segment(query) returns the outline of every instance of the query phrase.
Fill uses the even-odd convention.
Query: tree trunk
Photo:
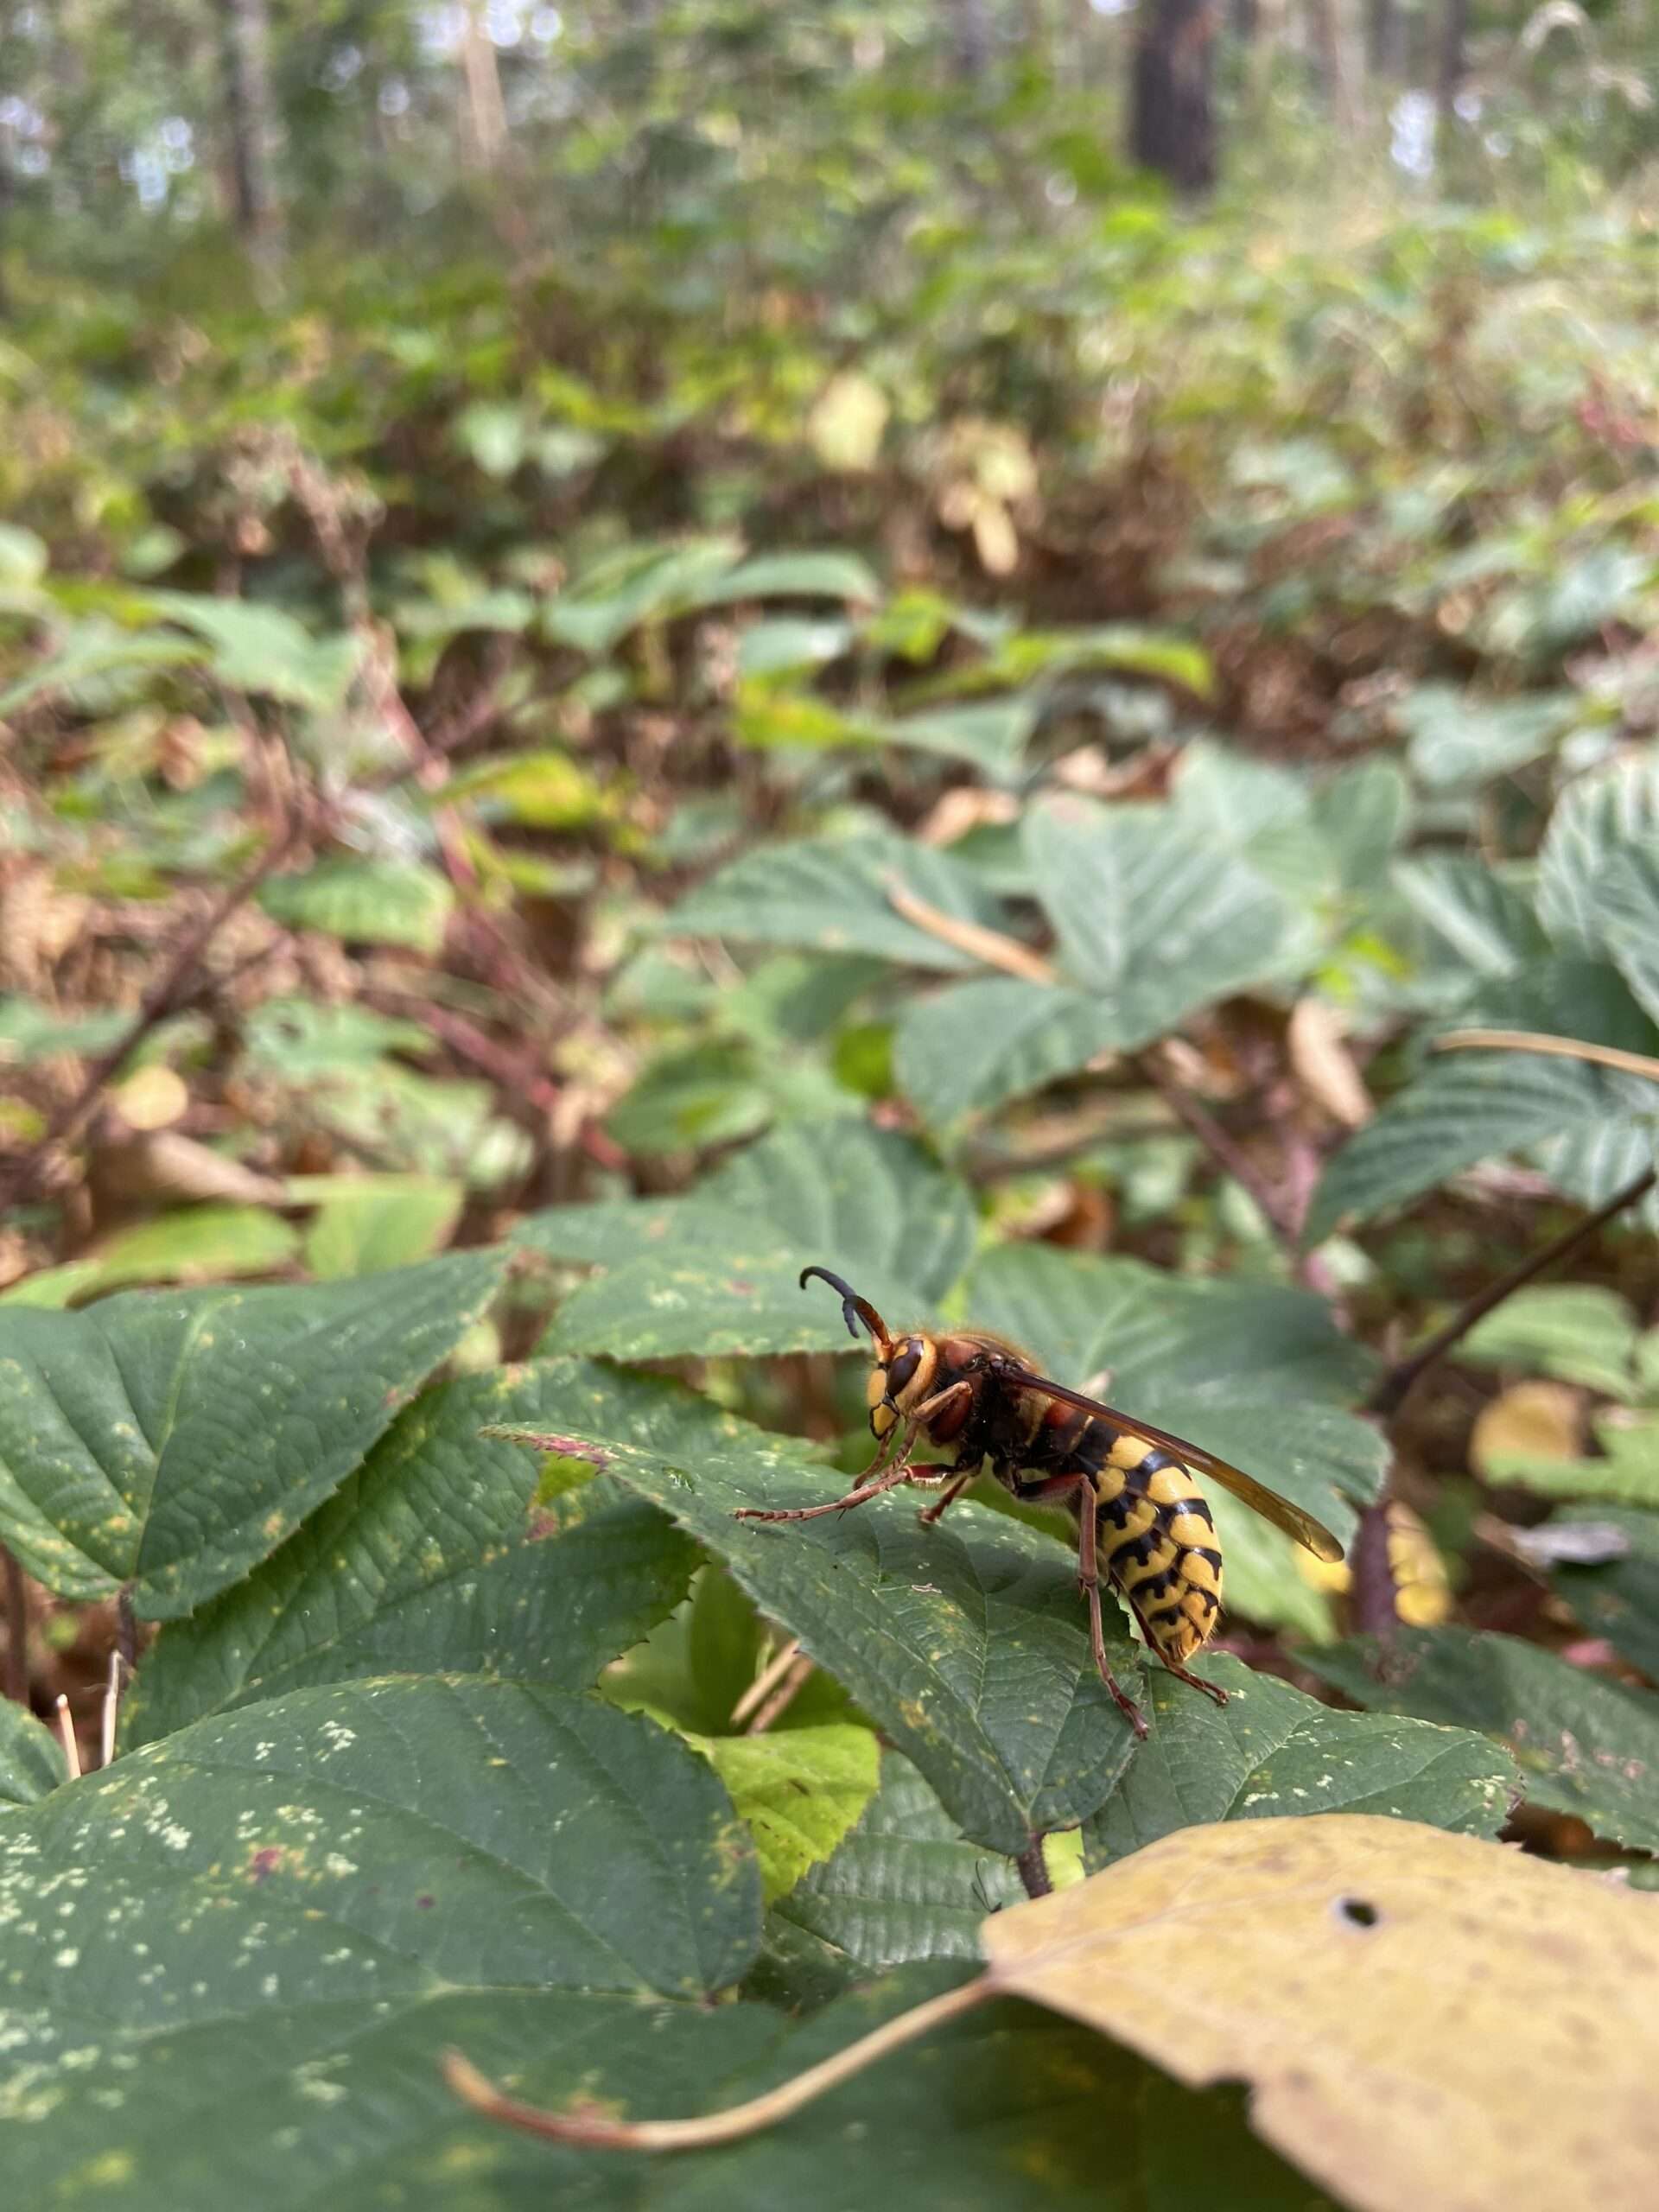
[[[1453,119],[1454,104],[1466,73],[1466,41],[1470,15],[1470,0],[1446,0],[1440,63],[1438,95],[1440,114],[1443,124],[1448,130]]]
[[[984,77],[991,62],[992,29],[988,0],[950,0],[952,64],[957,78],[974,82]]]
[[[1357,128],[1357,120],[1342,48],[1334,0],[1306,0],[1306,12],[1316,77],[1328,113],[1341,132],[1348,133]]]
[[[1195,194],[1208,190],[1217,180],[1216,140],[1211,92],[1212,56],[1216,24],[1214,0],[1152,0],[1135,48],[1132,83],[1130,148],[1134,161],[1168,178],[1182,193]]]
[[[1249,46],[1254,42],[1258,33],[1260,16],[1258,0],[1231,0],[1230,27],[1234,37],[1241,45]]]
[[[471,166],[487,173],[498,165],[507,140],[507,125],[495,48],[486,28],[481,0],[471,0],[466,10],[461,50],[465,93],[461,134],[464,157]]]
[[[1407,54],[1407,22],[1398,0],[1367,0],[1366,29],[1366,61],[1369,74],[1399,81],[1405,79]]]
[[[283,246],[282,215],[274,188],[273,163],[276,134],[268,65],[269,39],[266,0],[219,0],[226,105],[229,134],[234,214],[238,230],[256,262],[269,269],[280,260]]]

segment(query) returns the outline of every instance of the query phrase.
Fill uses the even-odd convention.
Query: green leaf
[[[1465,963],[1484,976],[1502,976],[1516,974],[1547,955],[1550,946],[1526,889],[1484,861],[1465,855],[1431,853],[1396,864],[1393,879],[1413,908]]]
[[[1124,624],[1049,632],[1017,631],[996,645],[983,660],[962,666],[920,688],[914,696],[940,697],[991,690],[1017,689],[1039,679],[1054,679],[1084,671],[1115,671],[1171,683],[1205,700],[1213,694],[1214,675],[1211,657],[1202,646],[1178,634]]]
[[[1016,693],[1003,698],[914,713],[878,724],[880,735],[889,744],[967,762],[993,783],[1011,783],[1020,772],[1026,747],[1040,718],[1042,702],[1034,693]]]
[[[1659,1411],[1640,1414],[1618,1409],[1597,1417],[1592,1424],[1601,1456],[1576,1459],[1535,1457],[1521,1451],[1495,1447],[1487,1452],[1484,1471],[1491,1479],[1519,1484],[1538,1494],[1556,1498],[1603,1498],[1641,1505],[1659,1503]]]
[[[734,1211],[771,1226],[780,1249],[803,1255],[803,1266],[815,1256],[851,1279],[866,1268],[913,1285],[929,1300],[939,1297],[958,1280],[972,1252],[976,1235],[976,1208],[966,1183],[938,1168],[915,1140],[853,1120],[789,1126],[746,1148],[697,1187],[696,1204]]]
[[[962,1303],[976,1325],[995,1329],[1026,1346],[1043,1372],[1079,1389],[1108,1369],[1109,1402],[1217,1452],[1319,1516],[1342,1538],[1354,1525],[1352,1505],[1375,1496],[1387,1464],[1387,1450],[1375,1430],[1344,1409],[1363,1391],[1370,1357],[1338,1331],[1326,1302],[1309,1293],[1260,1284],[1171,1277],[1135,1261],[1078,1257],[1045,1245],[1015,1244],[993,1249],[971,1270]],[[1233,1501],[1211,1497],[1219,1522]]]
[[[1126,1026],[1115,1002],[1084,992],[1001,977],[965,981],[909,1003],[901,1016],[894,1048],[894,1078],[932,1128],[946,1129],[968,1113],[990,1113],[1007,1101],[1080,1070],[1103,1052],[1133,1048],[1148,1036]]]
[[[1287,909],[1245,861],[1222,855],[1182,824],[1170,808],[1061,802],[1036,807],[1027,818],[1026,843],[1038,891],[1058,936],[1061,960],[1071,981],[1111,1000],[1125,1039],[1141,1043],[1169,1031],[1199,1007],[1271,973],[1287,931]]]
[[[1630,1306],[1616,1292],[1599,1284],[1532,1285],[1510,1295],[1468,1333],[1457,1351],[1458,1359],[1477,1364],[1517,1368],[1582,1384],[1628,1402],[1637,1389],[1635,1362],[1639,1334]]]
[[[855,633],[851,624],[841,618],[779,616],[753,624],[743,631],[738,647],[738,671],[741,679],[773,678],[785,674],[815,669],[842,657],[850,648]]]
[[[221,682],[233,688],[327,714],[342,702],[355,671],[359,653],[356,639],[346,633],[314,639],[295,618],[278,608],[246,601],[152,589],[144,594],[146,602],[162,616],[202,638],[212,649],[212,667]]]
[[[589,1688],[602,1668],[668,1614],[683,1596],[696,1559],[690,1545],[662,1516],[607,1482],[588,1485],[546,1507],[538,1503],[536,1470],[521,1449],[479,1434],[490,1423],[553,1419],[571,1389],[573,1370],[561,1362],[469,1376],[423,1393],[326,1503],[246,1580],[162,1633],[146,1658],[123,1717],[129,1740],[147,1741],[207,1715],[311,1685],[397,1672],[491,1675],[576,1690]]]
[[[606,806],[605,796],[586,770],[557,747],[542,747],[476,760],[453,774],[435,797],[435,803],[444,804],[464,799],[491,801],[491,810],[526,826],[550,830],[580,829],[602,817]]]
[[[1581,1526],[1608,1530],[1624,1540],[1628,1548],[1622,1556],[1595,1565],[1563,1562],[1554,1570],[1551,1583],[1556,1595],[1568,1605],[1588,1633],[1606,1637],[1618,1652],[1652,1681],[1659,1684],[1659,1513],[1616,1506],[1597,1506],[1556,1516],[1550,1524],[1552,1529]]]
[[[86,1055],[107,1050],[131,1025],[131,1014],[118,1010],[67,1018],[21,995],[0,995],[0,1066],[33,1065],[62,1053]]]
[[[305,1234],[303,1248],[306,1267],[320,1281],[359,1276],[416,1262],[441,1249],[451,1235],[466,1194],[459,1183],[429,1177],[325,1178],[330,1185]]]
[[[0,693],[0,716],[11,717],[35,700],[59,690],[74,695],[78,688],[101,676],[149,668],[169,668],[188,664],[200,658],[199,648],[168,632],[131,630],[98,615],[67,625],[52,652]]]
[[[30,1805],[45,1797],[66,1780],[68,1769],[58,1738],[24,1707],[8,1700],[0,1702],[0,1823],[3,1822],[6,1808]]]
[[[559,1428],[601,1447],[605,1470],[653,1502],[723,1560],[764,1616],[784,1624],[924,1773],[968,1836],[1008,1854],[1024,1849],[1033,1829],[1074,1824],[1102,1802],[1129,1755],[1130,1731],[1092,1668],[1073,1558],[1054,1538],[983,1508],[960,1504],[935,1529],[919,1527],[913,1497],[887,1496],[847,1516],[791,1526],[738,1522],[735,1508],[810,1505],[835,1497],[846,1478],[806,1461],[800,1445],[729,1421],[722,1440],[711,1410],[699,1416],[633,1377],[573,1389]],[[1132,1646],[1108,1631],[1112,1664],[1132,1694],[1138,1677]],[[634,1441],[646,1421],[656,1424],[651,1447]]]
[[[683,1200],[619,1199],[558,1206],[528,1215],[513,1226],[512,1241],[561,1262],[596,1266],[617,1267],[633,1258],[667,1248],[683,1212]]]
[[[443,876],[413,861],[334,859],[322,861],[302,874],[271,877],[259,891],[259,903],[273,918],[293,928],[316,930],[349,942],[391,944],[434,955],[441,949],[454,897]]]
[[[369,1067],[390,1052],[423,1053],[430,1049],[431,1038],[421,1024],[380,1014],[356,1002],[330,1007],[296,998],[271,998],[243,1016],[245,1049],[252,1063],[296,1084],[345,1069]]]
[[[804,1293],[798,1279],[805,1265],[819,1263],[845,1275],[884,1313],[920,1319],[963,1271],[976,1237],[976,1211],[966,1185],[934,1166],[916,1141],[849,1120],[791,1125],[737,1154],[679,1206],[643,1204],[620,1215],[569,1208],[531,1218],[519,1234],[563,1258],[617,1259],[608,1274],[574,1292],[547,1338],[549,1350],[604,1352],[620,1359],[848,1348],[836,1300]]]
[[[335,1286],[122,1294],[76,1313],[11,1307],[0,1311],[0,1534],[41,1581],[64,1597],[104,1597],[125,1582],[142,1618],[168,1618],[189,1612],[274,1550],[346,1477],[494,1295],[505,1263],[504,1251],[463,1254],[378,1278]]]
[[[1392,760],[1373,756],[1342,771],[1316,789],[1313,796],[1313,817],[1331,851],[1341,886],[1350,893],[1372,894],[1386,881],[1393,855],[1405,836],[1411,810],[1408,782],[1401,768]]]
[[[1659,760],[1649,749],[1572,783],[1555,806],[1539,856],[1539,911],[1545,926],[1560,947],[1595,952],[1603,946],[1602,889],[1610,865],[1633,855],[1650,855],[1659,836]]]
[[[15,523],[0,524],[0,588],[9,591],[23,591],[41,582],[46,573],[49,558],[47,544],[35,532]]]
[[[818,1253],[840,1273],[876,1272],[904,1281],[931,1299],[941,1295],[961,1274],[976,1236],[974,1201],[963,1181],[941,1171],[916,1141],[849,1119],[789,1125],[745,1149],[702,1184],[689,1200],[619,1200],[551,1209],[527,1217],[515,1229],[514,1238],[556,1259],[616,1268],[637,1259],[702,1249],[741,1236],[796,1259],[797,1273]]]
[[[1424,784],[1438,789],[1478,782],[1525,765],[1551,750],[1582,715],[1582,703],[1573,692],[1550,692],[1503,701],[1484,700],[1451,684],[1420,684],[1408,695],[1399,711],[1408,735],[1410,766]]]
[[[719,1774],[737,1811],[753,1834],[765,1897],[769,1902],[789,1892],[809,1868],[829,1857],[864,1810],[878,1783],[879,1750],[876,1738],[868,1728],[848,1722],[787,1728],[760,1735],[690,1738]]]
[[[1335,1154],[1321,1179],[1305,1228],[1306,1241],[1318,1244],[1345,1218],[1370,1219],[1481,1162],[1556,1140],[1564,1146],[1553,1162],[1557,1180],[1574,1195],[1605,1198],[1652,1160],[1659,1140],[1659,1086],[1587,1065],[1544,1056],[1501,1052],[1461,1052],[1432,1058],[1423,1073]]]
[[[282,1217],[257,1205],[206,1205],[182,1208],[118,1234],[89,1255],[95,1274],[92,1287],[100,1290],[133,1284],[156,1284],[257,1275],[279,1271],[294,1261],[300,1249],[299,1233]]]
[[[1659,855],[1649,849],[1611,852],[1592,895],[1603,942],[1639,1003],[1654,1020],[1659,1022]],[[1658,823],[1649,834],[1659,838]]]
[[[893,881],[953,918],[997,926],[1001,912],[969,869],[948,855],[911,841],[884,834],[844,840],[810,839],[757,848],[722,869],[672,910],[667,925],[677,935],[718,935],[823,952],[860,952],[944,973],[971,970],[976,959],[899,916],[887,895]]]
[[[0,1889],[8,1902],[8,2085],[9,2142],[9,2184],[33,2202],[118,2185],[126,2202],[193,2208],[337,2194],[347,2172],[369,2181],[382,2158],[405,2150],[429,2159],[431,2139],[460,2119],[435,2062],[451,2042],[493,2067],[531,2049],[568,2066],[573,2047],[616,2053],[636,2096],[649,2094],[647,2046],[674,2047],[664,2012],[690,2018],[746,1969],[759,1936],[759,1885],[749,1841],[708,1764],[668,1733],[594,1700],[509,1685],[430,1681],[321,1688],[203,1722],[0,1821]],[[67,2098],[79,2113],[74,2128],[39,2125]],[[487,2154],[488,2134],[473,2124],[465,2132]]]
[[[541,623],[547,638],[595,658],[608,653],[628,632],[646,620],[658,620],[712,601],[705,595],[732,570],[740,548],[735,538],[711,537],[661,547],[632,547],[582,575],[571,588],[549,605]]]
[[[1154,1669],[1149,1685],[1153,1732],[1117,1789],[1084,1829],[1085,1862],[1091,1871],[1183,1827],[1217,1821],[1325,1813],[1363,1813],[1410,1820],[1464,1834],[1496,1836],[1520,1787],[1512,1760],[1484,1734],[1390,1715],[1337,1712],[1267,1675],[1255,1675],[1233,1657],[1216,1654],[1197,1669],[1229,1692],[1227,1707],[1182,1694],[1171,1676]]]
[[[1601,1836],[1642,1850],[1659,1848],[1659,1702],[1567,1663],[1544,1649],[1507,1636],[1446,1627],[1397,1631],[1383,1681],[1373,1677],[1374,1647],[1364,1638],[1304,1656],[1308,1669],[1363,1706],[1484,1731],[1510,1745],[1519,1767],[1525,1796],[1531,1802],[1578,1816]]]
[[[601,1353],[618,1360],[641,1361],[690,1356],[760,1355],[794,1351],[851,1350],[838,1303],[827,1291],[817,1297],[802,1289],[798,1278],[807,1262],[799,1249],[780,1251],[767,1224],[747,1228],[741,1219],[700,1208],[678,1217],[678,1233],[670,1249],[624,1264],[578,1287],[565,1302],[540,1348],[548,1351]],[[928,1302],[904,1277],[867,1268],[858,1287],[882,1312],[921,1319]]]
[[[696,604],[705,607],[746,600],[762,601],[791,598],[823,598],[874,606],[881,599],[880,586],[872,569],[859,556],[837,550],[797,551],[757,556],[741,562],[698,588]]]
[[[650,1156],[735,1142],[759,1134],[772,1117],[774,1104],[752,1046],[745,1040],[710,1038],[659,1054],[643,1068],[627,1093],[606,1116],[606,1131],[624,1151],[638,1156]]]
[[[851,1967],[869,1971],[933,1957],[975,1961],[980,1956],[978,1929],[986,1914],[1025,1895],[1013,1864],[964,1840],[915,1766],[891,1749],[881,1755],[880,1787],[855,1827],[824,1865],[815,1867],[772,1910],[768,1923],[826,1948]]]

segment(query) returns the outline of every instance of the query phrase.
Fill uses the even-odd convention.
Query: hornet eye
[[[920,1363],[920,1349],[912,1345],[900,1351],[888,1365],[887,1382],[889,1393],[895,1395],[902,1392],[912,1378]]]

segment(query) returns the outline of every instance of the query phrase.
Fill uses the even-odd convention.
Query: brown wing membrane
[[[1103,1402],[1027,1371],[1009,1377],[1012,1382],[1091,1414],[1166,1452],[1191,1468],[1206,1473],[1319,1558],[1332,1564],[1344,1558],[1343,1547],[1328,1529],[1313,1516],[1207,1450]]]

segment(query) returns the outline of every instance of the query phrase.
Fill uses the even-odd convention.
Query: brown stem
[[[741,2139],[781,2120],[883,2056],[997,1993],[997,1984],[988,1974],[957,1986],[899,2016],[830,2057],[759,2097],[703,2117],[678,2120],[629,2122],[611,2120],[592,2107],[554,2113],[502,2095],[458,2050],[446,2051],[441,2065],[450,2089],[477,2113],[545,2139],[590,2147],[658,2151],[708,2147]]]
[[[1291,1219],[1282,1196],[1268,1182],[1255,1164],[1202,1104],[1161,1074],[1148,1054],[1136,1055],[1131,1065],[1159,1095],[1211,1159],[1249,1195],[1281,1243],[1294,1252],[1297,1239],[1297,1224]]]
[[[28,1643],[29,1620],[27,1583],[20,1563],[9,1548],[0,1548],[0,1562],[3,1562],[4,1614],[6,1627],[5,1695],[14,1702],[29,1704],[29,1663]]]
[[[77,1736],[67,1694],[60,1694],[55,1700],[55,1718],[69,1779],[79,1779],[83,1771]]]
[[[798,1640],[790,1638],[785,1643],[740,1697],[731,1711],[730,1724],[734,1730],[742,1726],[789,1673],[801,1655]]]
[[[1387,1370],[1365,1402],[1365,1410],[1384,1421],[1392,1419],[1421,1375],[1447,1353],[1478,1322],[1521,1287],[1589,1240],[1618,1213],[1643,1198],[1659,1182],[1659,1170],[1649,1168],[1596,1211],[1466,1302],[1449,1321]]]
[[[1300,1230],[1284,1200],[1205,1108],[1165,1078],[1156,1069],[1148,1053],[1134,1056],[1129,1064],[1161,1097],[1220,1167],[1246,1189],[1287,1250],[1294,1253]],[[894,879],[887,885],[887,901],[903,919],[986,965],[1034,984],[1055,984],[1060,978],[1052,962],[1006,934],[947,914],[915,895]]]
[[[980,924],[951,916],[914,894],[899,880],[890,877],[886,887],[888,903],[899,916],[920,930],[988,967],[1033,983],[1052,985],[1059,981],[1057,969],[1048,959],[1013,938]]]
[[[810,1657],[803,1654],[796,1659],[783,1681],[755,1713],[746,1732],[748,1736],[763,1735],[788,1707],[813,1675],[815,1663]]]
[[[1388,1497],[1386,1493],[1362,1511],[1350,1554],[1351,1604],[1354,1626],[1387,1643],[1398,1626],[1397,1593],[1389,1551]]]
[[[1052,1885],[1044,1854],[1042,1836],[1036,1835],[1025,1852],[1015,1855],[1014,1864],[1028,1897],[1033,1899],[1052,1894]]]
[[[106,1082],[150,1032],[177,1008],[211,941],[291,850],[299,835],[298,822],[291,823],[264,852],[224,893],[181,940],[161,979],[146,993],[136,1014],[113,1045],[91,1059],[77,1093],[53,1117],[44,1135],[0,1176],[0,1211],[16,1201],[30,1186],[51,1150],[76,1135],[93,1110]]]
[[[1472,1028],[1451,1032],[1433,1041],[1430,1049],[1437,1052],[1463,1050],[1503,1051],[1567,1058],[1659,1081],[1659,1058],[1583,1040],[1533,1033],[1500,1029]]]

